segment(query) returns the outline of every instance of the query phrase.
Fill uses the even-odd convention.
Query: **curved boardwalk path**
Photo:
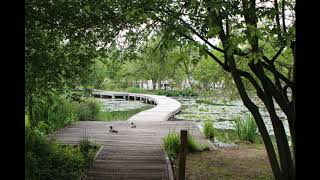
[[[208,140],[204,139],[197,126],[191,121],[166,121],[173,115],[179,112],[181,108],[181,104],[174,99],[163,96],[114,92],[93,92],[94,97],[110,98],[117,98],[121,97],[130,100],[139,100],[153,104],[157,104],[154,108],[141,112],[131,117],[129,121],[133,121],[138,127],[130,129],[128,121],[118,121],[113,122],[95,121],[83,121],[77,122],[63,129],[56,133],[52,134],[51,138],[57,139],[63,143],[72,144],[76,144],[80,142],[85,131],[91,141],[102,145],[103,147],[96,157],[94,163],[87,173],[86,179],[95,180],[101,179],[120,180],[172,180],[172,174],[170,164],[162,148],[162,138],[170,131],[180,131],[180,129],[186,129],[197,138],[200,143],[208,144],[209,148],[211,146]],[[109,133],[108,128],[111,124],[120,133]]]

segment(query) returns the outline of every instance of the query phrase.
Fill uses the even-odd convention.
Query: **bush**
[[[179,149],[181,145],[180,139],[180,135],[178,133],[174,132],[170,132],[164,137],[163,142],[164,148],[167,153],[169,157],[174,158],[179,151]]]
[[[66,179],[75,180],[80,178],[84,173],[85,168],[89,166],[92,161],[97,148],[92,148],[91,144],[86,144],[84,149],[83,145],[76,146],[68,145],[61,145],[47,140],[46,136],[37,129],[26,128],[25,141],[25,179],[31,179],[29,180],[38,179]]]
[[[77,116],[80,121],[87,120],[95,120],[97,117],[99,113],[100,109],[101,108],[99,103],[93,99],[89,100],[87,100],[83,102],[80,103],[77,108]]]
[[[206,120],[205,122],[204,120],[204,125],[203,129],[205,137],[208,139],[214,139],[214,131],[213,122],[210,120]]]
[[[80,148],[73,148],[69,146],[63,147],[57,144],[48,141],[42,133],[38,133],[41,131],[28,129],[27,127],[26,131],[26,135],[25,158],[26,158],[25,165],[26,175],[25,179],[79,179],[83,172],[84,164],[84,160],[80,152]]]
[[[62,98],[61,97],[52,95],[51,97],[46,98],[39,100],[34,104],[33,109],[33,116],[34,122],[39,122],[33,126],[35,126],[40,130],[47,134],[66,126],[77,120],[74,104],[73,104],[69,101]],[[29,115],[26,115],[26,125],[27,123],[29,127],[30,126],[29,119],[30,119]]]
[[[171,91],[159,90],[155,93],[158,95],[162,95],[170,97],[175,96],[179,96],[179,93],[176,91]]]
[[[234,118],[234,120],[233,124],[236,130],[238,136],[240,140],[244,141],[248,141],[252,143],[254,143],[257,136],[258,136],[258,132],[257,127],[255,121],[251,115],[248,115],[246,119],[242,119],[239,117]]]
[[[44,122],[45,121],[40,121],[37,126],[36,128],[41,132],[46,133],[44,134],[48,134],[51,130],[51,127]]]
[[[180,138],[180,134],[176,132],[169,132],[163,139],[163,144],[164,148],[168,155],[171,159],[175,159],[177,154],[179,151],[181,144]],[[205,146],[198,143],[194,137],[190,134],[188,134],[187,145],[188,152],[192,153],[194,152],[203,151],[209,148]]]
[[[141,88],[133,87],[129,87],[125,90],[127,90],[127,92],[134,93],[146,93],[146,90]]]
[[[189,89],[185,89],[181,91],[177,91],[171,90],[172,91],[159,90],[155,93],[158,95],[164,95],[169,97],[176,96],[190,97],[191,96],[197,96],[198,94]]]
[[[196,103],[201,103],[205,104],[214,105],[213,101],[208,99],[198,99],[197,98]]]
[[[198,94],[190,89],[185,89],[179,92],[180,96],[188,97],[192,96],[190,97],[197,96],[198,96]]]
[[[196,140],[194,136],[190,134],[188,134],[187,144],[188,150],[188,152],[192,153],[195,152],[199,152],[210,149],[205,145],[199,144]]]

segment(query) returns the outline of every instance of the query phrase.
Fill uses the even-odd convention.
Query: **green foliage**
[[[46,136],[37,129],[26,128],[25,141],[25,179],[31,179],[29,180],[38,179],[65,179],[76,180],[80,178],[83,174],[85,169],[90,164],[86,164],[93,161],[90,158],[92,159],[92,153],[97,151],[97,147],[89,146],[89,156],[87,152],[82,152],[80,146],[61,145],[54,142],[48,141]]]
[[[205,146],[207,145],[200,144],[196,141],[195,137],[191,134],[188,134],[187,143],[188,152],[192,153],[195,152],[199,152],[207,150],[209,150],[209,147]]]
[[[206,138],[209,139],[214,139],[215,129],[214,131],[213,121],[209,120],[205,120],[204,123],[203,131]]]
[[[33,121],[37,123],[32,124],[36,127],[38,127],[42,132],[47,133],[57,130],[68,125],[77,120],[77,116],[75,110],[74,104],[68,100],[65,99],[56,95],[55,95],[45,99],[39,99],[38,103],[34,104],[33,109]],[[29,122],[29,117],[28,120]]]
[[[126,91],[132,93],[146,93],[146,90],[141,88],[133,87],[128,87]]]
[[[51,132],[50,129],[52,128],[43,121],[40,121],[36,128],[37,129],[41,132],[45,133],[46,134],[50,133]]]
[[[239,117],[235,117],[234,120],[233,124],[236,129],[237,134],[240,140],[243,140],[248,141],[252,143],[254,143],[258,135],[258,131],[257,126],[255,122],[255,121],[251,115],[248,115],[246,119],[242,119]]]
[[[26,104],[30,118],[30,123],[33,127],[34,122],[32,113],[35,99],[43,99],[51,93],[63,94],[71,88],[81,84],[85,85],[94,84],[99,87],[102,78],[88,78],[92,71],[92,65],[97,54],[101,56],[111,56],[110,61],[115,62],[119,60],[135,61],[136,65],[125,73],[115,74],[120,77],[115,81],[111,74],[109,78],[113,80],[112,84],[113,88],[128,88],[129,80],[151,79],[155,82],[173,79],[173,86],[179,89],[179,83],[186,79],[194,90],[193,78],[203,82],[197,88],[202,89],[209,89],[204,82],[213,82],[220,78],[220,74],[213,74],[222,68],[236,75],[240,72],[248,73],[253,76],[253,80],[257,79],[249,69],[248,62],[265,61],[261,55],[270,59],[274,56],[280,47],[285,46],[284,53],[281,53],[275,64],[277,73],[273,74],[267,70],[261,73],[275,82],[273,78],[281,73],[281,79],[287,76],[292,78],[292,71],[294,54],[290,48],[295,42],[295,1],[287,1],[283,4],[286,14],[279,17],[286,20],[285,27],[278,27],[274,17],[277,13],[281,14],[281,2],[278,10],[272,3],[270,7],[267,2],[253,3],[241,3],[241,1],[197,1],[193,0],[186,3],[179,1],[128,1],[110,0],[103,3],[96,1],[50,1],[28,0],[25,7],[26,21],[25,43]],[[215,61],[220,60],[219,68],[211,66],[209,60],[200,66],[199,62],[205,54],[210,56]],[[45,110],[42,121],[51,126],[47,120],[49,116],[58,117],[53,110]],[[124,39],[119,44],[124,52],[118,52],[114,42],[119,39],[119,33]],[[235,86],[230,76],[225,76],[224,83],[231,88]],[[217,50],[215,43],[208,43],[213,37],[217,37],[219,42],[224,43],[217,46],[224,50]],[[251,83],[241,79],[246,90],[252,87]],[[203,41],[195,41],[192,35],[196,32]],[[101,87],[109,85],[103,79]],[[244,21],[239,21],[240,16],[245,16]],[[240,71],[233,71],[232,64]],[[224,36],[220,35],[221,30],[226,31]],[[48,115],[48,111],[52,111],[54,115]],[[289,85],[295,82],[284,82]],[[181,19],[181,11],[185,18]],[[104,52],[109,52],[113,50],[111,55]],[[145,47],[143,42],[149,42]],[[263,70],[268,66],[262,66]],[[219,51],[224,55],[220,56]],[[260,54],[255,54],[258,50]],[[184,19],[188,20],[185,24]]]
[[[228,143],[234,143],[239,140],[239,138],[236,131],[232,130],[219,129],[215,129],[215,139],[216,139],[221,142]]]
[[[80,103],[78,107],[76,113],[77,111],[77,116],[80,121],[89,120],[95,120],[97,117],[100,111],[101,106],[100,105],[96,100],[92,99],[88,99],[83,102]]]
[[[171,159],[175,159],[177,154],[179,153],[179,151],[181,144],[180,138],[180,134],[174,131],[170,132],[163,138],[163,144],[164,148],[168,155]],[[208,150],[208,147],[204,145],[198,143],[193,135],[189,134],[188,135],[187,144],[188,152],[192,153],[201,151]]]
[[[198,96],[198,94],[190,89],[183,89],[185,90],[177,91],[173,91],[175,90],[168,91],[160,90],[155,93],[158,95],[162,95],[170,97],[179,96],[187,97],[191,97]]]
[[[89,166],[93,163],[95,155],[99,147],[100,146],[94,145],[91,143],[90,142],[88,138],[88,136],[86,130],[83,134],[82,140],[80,141],[79,145],[80,151],[82,155],[84,158],[85,164],[85,168],[89,168]]]
[[[53,96],[48,99],[44,99],[38,103],[34,105],[33,112],[33,118],[36,123],[34,127],[35,127],[40,131],[46,134],[50,133],[71,124],[73,122],[80,120],[92,120],[96,119],[100,111],[100,103],[93,99],[78,99],[81,101],[73,101],[57,96]],[[27,113],[26,118],[26,124],[30,124],[29,121],[29,116]]]
[[[196,103],[200,103],[212,105],[214,104],[212,100],[206,99],[198,99],[197,98]]]
[[[218,64],[213,61],[211,60],[213,59],[205,58],[203,57],[196,67],[193,73],[193,75],[194,79],[198,81],[198,85],[201,86],[199,89],[208,90],[212,89],[214,84],[220,81],[225,81],[225,80],[228,76],[228,74],[221,69]]]
[[[29,115],[26,114],[25,117],[25,128],[31,127],[30,126],[30,122]]]
[[[180,135],[178,133],[174,132],[170,132],[163,138],[163,142],[164,148],[170,158],[175,158],[177,153],[179,152],[179,149],[181,145],[180,139]]]

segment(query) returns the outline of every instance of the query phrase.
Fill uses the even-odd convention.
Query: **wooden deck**
[[[180,131],[180,129],[187,129],[200,143],[207,144],[211,149],[211,145],[208,140],[204,139],[197,126],[191,121],[166,121],[170,115],[164,116],[160,116],[163,118],[155,118],[159,112],[166,112],[164,111],[155,112],[154,116],[150,110],[151,116],[143,116],[142,112],[138,117],[132,118],[137,126],[136,128],[129,128],[129,121],[115,122],[91,121],[83,121],[77,122],[51,135],[51,137],[63,143],[72,144],[78,144],[81,140],[85,132],[91,141],[103,146],[102,150],[98,154],[92,166],[88,171],[86,179],[91,180],[105,179],[116,180],[171,180],[170,171],[171,171],[162,148],[162,138],[170,131]],[[111,133],[107,131],[110,125],[115,129],[119,131],[119,133]],[[173,112],[174,112],[174,109],[166,108]],[[157,105],[161,104],[159,100]]]

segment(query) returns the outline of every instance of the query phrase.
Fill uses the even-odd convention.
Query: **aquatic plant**
[[[214,139],[214,130],[215,132],[213,125],[213,121],[209,120],[205,120],[204,123],[203,130],[204,134],[207,139]]]
[[[254,143],[256,138],[258,134],[258,131],[257,126],[252,116],[250,115],[249,115],[245,118],[247,119],[242,119],[239,117],[235,117],[233,123],[234,126],[236,130],[238,136],[240,140],[244,141],[248,141],[252,143]]]
[[[164,148],[168,155],[171,159],[175,159],[177,154],[179,153],[179,151],[181,144],[180,138],[180,134],[174,131],[170,131],[163,139],[163,144]],[[200,144],[198,143],[193,135],[188,133],[187,144],[187,146],[188,152],[192,153],[193,152],[197,152],[201,151],[208,150],[208,148],[206,145]]]

